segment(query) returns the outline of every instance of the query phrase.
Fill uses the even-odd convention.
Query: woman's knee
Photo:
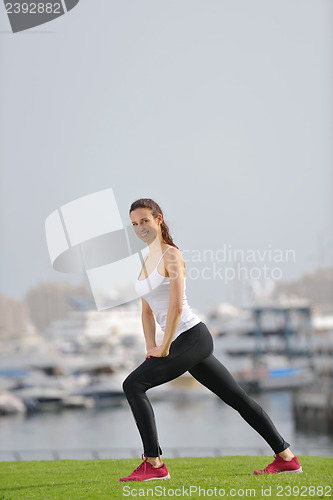
[[[236,410],[240,412],[245,411],[250,406],[252,401],[247,394],[244,389],[239,386],[237,389],[223,394],[223,401]]]
[[[251,397],[242,389],[242,390],[235,401],[235,409],[242,415],[244,414],[249,415],[253,410],[256,414],[261,415],[263,410],[261,406]]]
[[[133,383],[131,376],[131,374],[125,378],[125,379],[122,384],[122,388],[125,394],[127,394],[131,392],[134,384]]]
[[[130,373],[123,382],[122,387],[123,390],[127,397],[131,395],[136,394],[141,391],[142,391],[140,384],[136,378],[137,377],[133,377],[132,373]]]

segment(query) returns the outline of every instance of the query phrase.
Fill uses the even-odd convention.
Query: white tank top
[[[155,317],[163,332],[165,331],[169,302],[170,277],[162,276],[157,269],[159,264],[165,253],[170,247],[170,245],[163,253],[154,269],[146,279],[142,280],[137,279],[135,283],[135,291],[146,300],[154,313]],[[174,336],[173,340],[181,333],[197,324],[201,321],[192,311],[187,301],[187,298],[185,293],[186,285],[186,277],[184,277],[183,308],[178,326]]]

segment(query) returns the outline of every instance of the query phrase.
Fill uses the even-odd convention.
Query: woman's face
[[[136,233],[140,239],[148,244],[152,242],[158,235],[160,231],[160,223],[163,219],[160,213],[157,218],[154,218],[149,208],[137,208],[130,213],[130,217],[133,226]]]

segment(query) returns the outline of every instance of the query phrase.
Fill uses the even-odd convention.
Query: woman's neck
[[[165,243],[164,241],[159,239],[160,238],[155,238],[155,239],[152,243],[148,245],[149,250],[149,254],[156,254],[161,252],[162,248],[162,244]]]

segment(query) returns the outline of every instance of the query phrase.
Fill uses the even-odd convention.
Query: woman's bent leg
[[[192,376],[218,396],[230,406],[237,410],[246,422],[261,435],[272,448],[276,454],[284,450],[290,446],[278,432],[271,419],[261,406],[250,397],[246,393],[239,385],[224,365],[211,353],[207,358],[189,370]]]
[[[210,335],[207,335],[206,327],[202,322],[178,336],[171,344],[168,356],[160,358],[154,357],[148,358],[131,373],[128,376],[123,383],[123,388],[130,406],[143,443],[144,453],[149,457],[156,457],[162,454],[158,439],[155,419],[153,409],[145,391],[151,388],[173,380],[204,359],[213,351],[213,342]]]

